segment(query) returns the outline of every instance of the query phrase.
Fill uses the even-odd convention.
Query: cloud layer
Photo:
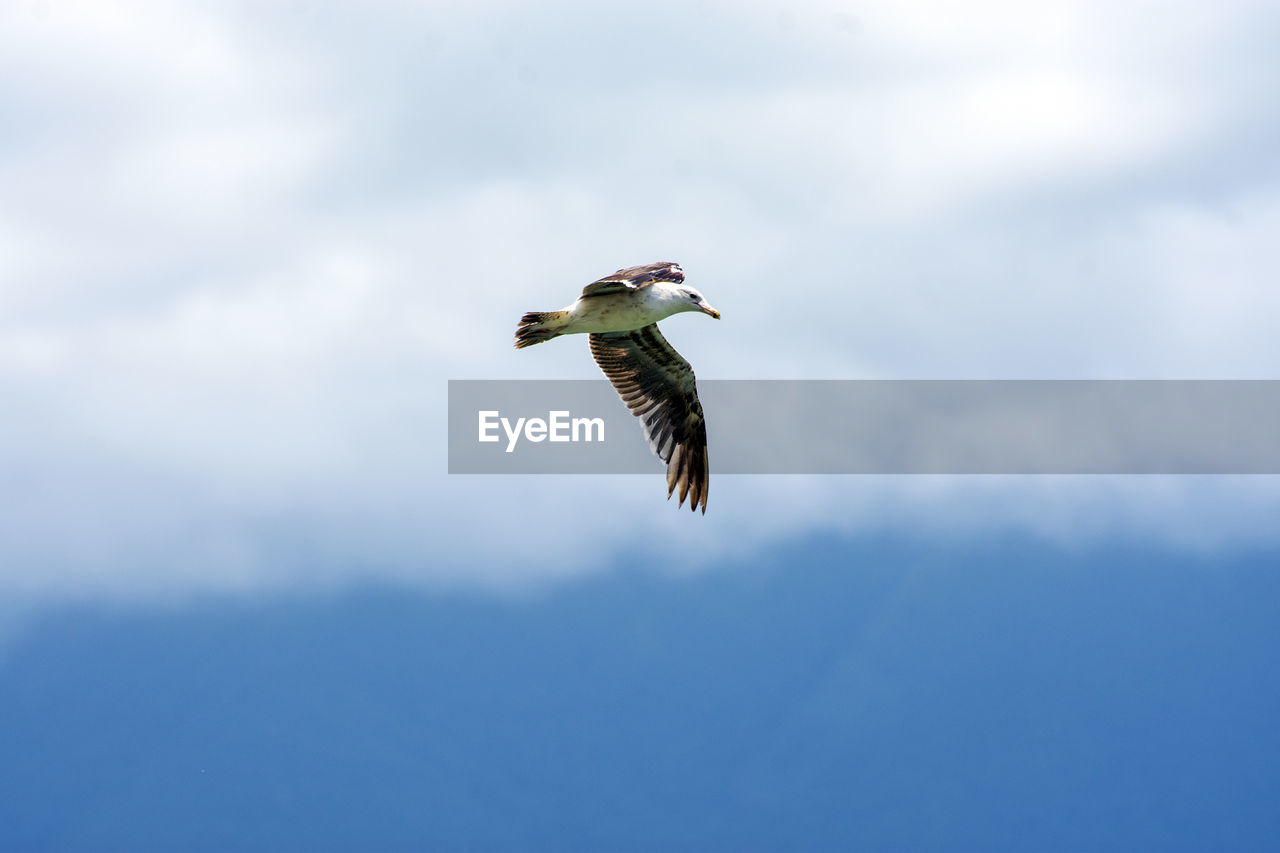
[[[1274,47],[1280,19],[1271,4],[983,3],[958,12],[943,3],[661,4],[434,4],[127,4],[26,2],[0,11],[0,182],[0,395],[9,414],[0,425],[0,587],[13,596],[177,594],[194,589],[255,588],[379,575],[429,582],[523,582],[602,567],[618,550],[648,547],[691,563],[814,529],[956,531],[1028,529],[1052,536],[1139,535],[1220,547],[1269,541],[1277,490],[1269,480],[1009,481],[719,480],[701,527],[660,505],[660,479],[452,479],[443,473],[446,379],[592,377],[596,370],[575,339],[516,354],[508,341],[521,311],[559,307],[594,277],[626,264],[676,259],[726,317],[719,325],[672,321],[667,334],[706,378],[1274,378],[1280,371],[1274,339],[1280,190]]]

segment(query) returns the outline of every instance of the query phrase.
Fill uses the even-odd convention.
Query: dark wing
[[[685,277],[682,268],[677,264],[666,261],[618,270],[613,274],[602,278],[586,286],[582,293],[583,297],[643,288],[657,281],[683,282]]]
[[[697,396],[695,377],[690,364],[675,351],[659,331],[655,323],[633,331],[589,334],[590,346],[594,358],[632,413],[639,418],[650,447],[667,465],[668,498],[678,488],[680,506],[689,495],[692,511],[700,504],[705,515],[709,484],[707,437],[703,410]]]

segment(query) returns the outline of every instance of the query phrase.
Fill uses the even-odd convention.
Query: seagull
[[[565,334],[588,333],[591,354],[633,415],[638,416],[651,450],[667,464],[668,499],[679,488],[678,507],[690,496],[690,510],[706,512],[709,476],[705,421],[691,365],[665,340],[656,323],[680,312],[699,311],[719,320],[720,315],[697,290],[684,284],[685,273],[677,263],[660,262],[622,269],[587,285],[573,304],[559,311],[525,313],[515,332],[515,348],[524,348]]]

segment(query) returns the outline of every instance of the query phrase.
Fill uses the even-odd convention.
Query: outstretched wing
[[[667,262],[658,262],[619,270],[613,274],[602,278],[586,286],[582,293],[583,297],[600,295],[628,290],[636,290],[650,285],[656,281],[683,282],[685,277],[682,269],[678,264]]]
[[[680,506],[689,495],[692,511],[700,505],[705,515],[709,483],[709,472],[706,429],[702,406],[698,400],[694,373],[689,363],[672,348],[654,323],[633,331],[589,334],[593,357],[631,412],[639,418],[650,447],[667,465],[668,498],[678,488]]]

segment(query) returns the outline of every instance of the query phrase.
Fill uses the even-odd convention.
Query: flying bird
[[[593,357],[631,412],[639,418],[650,447],[667,465],[668,500],[678,488],[678,507],[689,497],[691,510],[706,509],[709,481],[706,428],[692,367],[663,337],[656,323],[680,312],[699,311],[719,320],[720,315],[697,290],[684,284],[685,275],[679,264],[662,262],[619,270],[586,286],[574,304],[558,311],[525,313],[515,332],[515,347],[522,348],[566,334],[587,333]]]

